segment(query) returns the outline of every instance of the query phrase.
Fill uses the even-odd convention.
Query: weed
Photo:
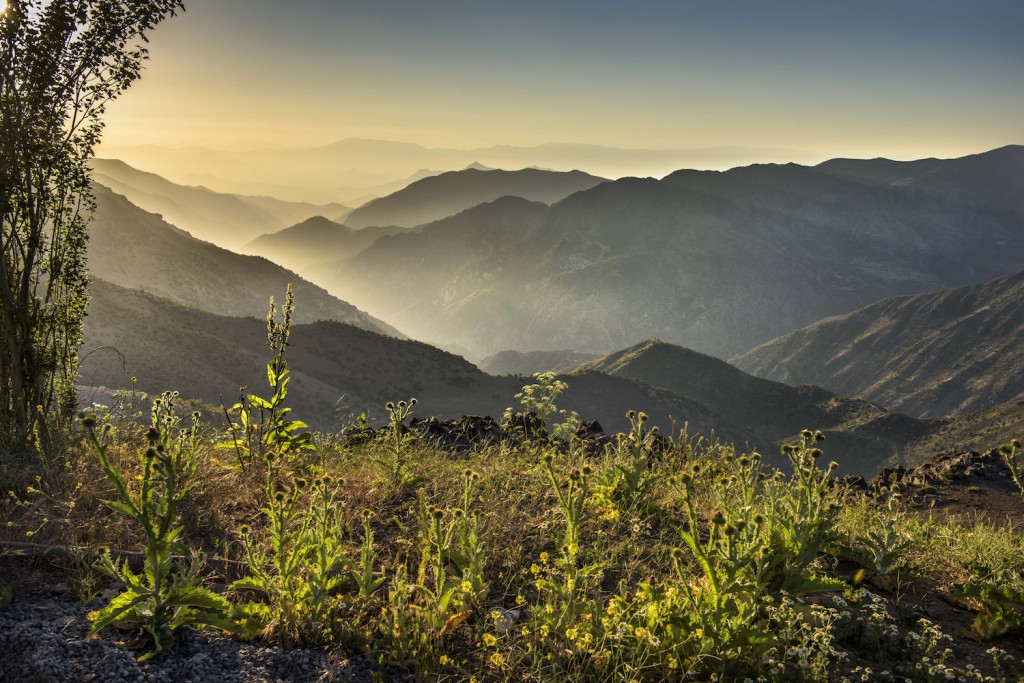
[[[416,398],[411,398],[408,402],[401,400],[396,403],[388,402],[385,407],[389,415],[389,423],[388,428],[377,445],[375,452],[375,461],[384,471],[387,480],[396,484],[401,484],[410,481],[409,463],[411,448],[414,438],[405,425],[405,420],[409,418],[418,402]]]
[[[1019,490],[1020,495],[1024,498],[1024,476],[1021,472],[1020,466],[1017,461],[1016,454],[1021,447],[1021,443],[1019,439],[1014,439],[1009,442],[999,447],[998,451],[1003,461],[1009,469],[1012,477]]]
[[[216,448],[234,450],[240,467],[244,470],[255,462],[289,457],[304,451],[312,450],[309,433],[303,431],[307,426],[304,422],[287,419],[292,408],[283,405],[288,393],[290,378],[285,355],[290,335],[292,314],[294,309],[292,288],[289,284],[282,313],[282,322],[277,322],[275,301],[271,298],[267,321],[267,341],[274,357],[267,366],[268,385],[273,393],[270,399],[265,399],[253,394],[246,395],[242,390],[239,402],[224,412],[228,422],[231,440],[218,443]],[[231,417],[231,413],[237,414],[237,422]]]
[[[199,463],[197,438],[198,415],[194,413],[190,429],[179,429],[173,406],[176,394],[166,393],[153,403],[151,424],[147,437],[150,446],[141,454],[142,472],[139,490],[134,492],[109,457],[107,442],[109,424],[97,433],[95,418],[83,416],[82,424],[103,470],[117,493],[117,499],[104,501],[107,506],[140,524],[145,534],[144,572],[138,575],[130,569],[127,562],[115,563],[108,550],[100,553],[100,568],[127,587],[103,609],[89,614],[95,633],[112,624],[133,626],[142,629],[152,650],[139,660],[159,658],[173,641],[175,631],[186,626],[213,626],[227,630],[236,630],[236,625],[228,616],[229,605],[223,598],[201,587],[199,575],[204,559],[202,553],[194,553],[187,569],[173,556],[187,549],[181,537],[182,527],[177,524],[179,507],[192,488],[188,483]]]

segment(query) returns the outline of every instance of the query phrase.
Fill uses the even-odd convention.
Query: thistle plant
[[[1014,439],[1009,442],[1001,446],[998,450],[1000,457],[1009,469],[1012,477],[1019,490],[1019,494],[1024,498],[1024,476],[1017,461],[1016,455],[1017,451],[1021,449],[1021,440]]]
[[[389,425],[375,452],[375,461],[383,469],[388,480],[394,483],[403,483],[409,480],[409,458],[411,451],[411,443],[414,439],[405,426],[405,420],[409,418],[418,402],[416,398],[412,398],[407,402],[403,400],[396,403],[388,402],[385,407],[389,415]]]
[[[601,611],[586,596],[600,578],[604,566],[596,563],[588,564],[581,562],[581,531],[586,504],[590,494],[588,478],[592,475],[591,467],[571,468],[563,481],[554,470],[553,457],[550,453],[543,456],[543,465],[559,506],[565,518],[565,527],[558,556],[553,562],[546,552],[540,556],[541,565],[533,564],[530,569],[535,578],[534,583],[540,604],[536,610],[545,628],[571,640],[570,634],[580,620]]]
[[[130,569],[127,562],[117,563],[106,549],[101,553],[99,566],[104,573],[125,585],[125,589],[104,608],[89,615],[94,633],[111,624],[140,628],[151,650],[139,660],[157,659],[172,645],[176,631],[185,626],[212,626],[226,630],[237,630],[237,625],[228,615],[230,605],[221,597],[200,586],[199,574],[204,562],[203,553],[194,553],[187,567],[175,555],[187,550],[178,521],[180,506],[195,486],[190,481],[198,464],[198,413],[193,413],[190,428],[180,429],[172,406],[177,394],[168,392],[153,402],[150,427],[147,433],[148,448],[139,457],[142,470],[137,491],[112,459],[109,448],[110,425],[98,431],[94,417],[84,416],[82,421],[88,440],[96,454],[100,465],[117,494],[117,499],[102,501],[111,509],[137,522],[143,529],[145,542],[144,571],[138,575]]]
[[[358,566],[353,568],[350,573],[358,588],[358,597],[362,599],[369,598],[386,580],[382,577],[375,577],[375,566],[376,558],[374,546],[374,535],[371,521],[373,517],[373,511],[366,509],[361,514],[364,533]]]
[[[426,527],[418,574],[414,583],[409,584],[406,566],[400,566],[392,578],[387,594],[387,603],[383,609],[379,628],[392,650],[391,662],[422,672],[434,670],[443,654],[447,637],[473,614],[472,607],[477,596],[472,581],[449,575],[449,559],[456,544],[457,531],[465,516],[464,510],[455,510],[450,514],[437,506],[428,504],[421,498],[421,524]]]
[[[881,519],[877,520],[876,528],[868,528],[861,539],[871,555],[872,566],[880,579],[888,586],[891,573],[901,563],[905,550],[910,546],[910,541],[897,530],[900,513],[898,505],[900,498],[899,494],[893,492],[888,498],[886,505],[887,514],[883,514]]]
[[[267,367],[268,384],[272,394],[269,399],[241,392],[239,401],[229,411],[225,410],[231,440],[219,443],[215,448],[234,450],[240,467],[245,470],[254,462],[273,462],[278,459],[287,459],[303,451],[313,450],[310,433],[303,431],[307,426],[304,422],[288,419],[291,408],[283,405],[288,393],[290,378],[285,354],[289,341],[294,302],[291,285],[289,284],[282,313],[282,320],[278,323],[276,305],[271,297],[267,320],[267,342],[273,356]],[[237,414],[237,421],[232,418],[231,413]]]
[[[594,502],[605,511],[603,515],[608,520],[618,519],[622,514],[644,515],[650,510],[656,486],[664,478],[652,465],[652,451],[658,431],[657,427],[646,429],[648,415],[630,410],[626,414],[631,426],[629,435],[620,435],[612,456],[607,458],[600,471],[595,489]]]
[[[290,486],[280,486],[269,496],[263,512],[269,524],[266,540],[257,538],[249,527],[241,527],[240,532],[250,575],[232,583],[232,589],[255,591],[261,600],[246,603],[241,609],[249,633],[273,640],[284,646],[322,642],[330,639],[331,618],[337,607],[335,592],[342,582],[347,562],[347,552],[343,542],[343,519],[334,483],[328,475],[314,480],[311,486],[302,478],[293,480]]]
[[[463,471],[463,490],[460,507],[453,510],[451,519],[452,535],[448,555],[452,562],[462,572],[462,590],[467,596],[469,605],[476,607],[482,606],[487,598],[488,586],[483,566],[489,551],[483,541],[482,528],[485,518],[484,513],[473,509],[475,487],[480,477],[477,473],[468,468]]]
[[[782,449],[789,459],[793,472],[791,480],[786,486],[781,486],[780,480],[776,479],[777,487],[768,493],[774,504],[774,528],[781,543],[788,551],[785,569],[787,573],[798,573],[812,562],[826,543],[832,541],[836,537],[835,527],[841,507],[830,484],[830,476],[839,465],[831,461],[827,468],[821,469],[817,463],[823,456],[823,451],[814,445],[826,438],[822,432],[804,429],[801,433],[801,441],[794,445],[786,444]]]

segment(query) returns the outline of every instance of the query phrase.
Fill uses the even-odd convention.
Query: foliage
[[[301,421],[288,419],[291,408],[283,405],[288,393],[288,385],[291,380],[285,355],[290,335],[294,301],[291,285],[288,285],[281,323],[277,321],[275,302],[271,297],[267,321],[267,341],[273,357],[267,368],[268,385],[274,394],[268,400],[253,394],[245,395],[244,390],[239,400],[230,410],[238,416],[237,423],[226,410],[232,440],[219,443],[216,448],[234,450],[240,466],[245,469],[255,462],[268,461],[268,476],[274,460],[290,458],[304,451],[313,450],[310,433],[303,431],[308,425]]]
[[[898,528],[900,513],[898,505],[901,497],[894,491],[887,499],[884,513],[871,525],[862,530],[860,539],[870,553],[872,567],[879,578],[888,586],[893,571],[899,566],[910,541]]]
[[[647,429],[645,425],[649,417],[643,412],[628,411],[627,416],[631,426],[629,434],[620,434],[613,452],[602,464],[595,487],[594,503],[602,510],[602,515],[607,519],[617,519],[622,515],[644,515],[649,512],[657,485],[663,478],[655,468],[653,448],[658,434],[658,427]]]
[[[54,427],[64,425],[74,409],[78,348],[83,340],[82,323],[86,305],[86,225],[94,207],[87,164],[100,137],[105,106],[138,79],[148,51],[143,47],[147,35],[158,23],[182,8],[181,0],[154,0],[126,4],[109,0],[85,0],[73,3],[50,0],[10,0],[0,18],[0,291],[0,415],[1,448],[48,453],[54,446]]]
[[[1020,495],[1024,498],[1024,475],[1022,475],[1019,463],[1017,462],[1016,453],[1021,447],[1021,441],[1014,438],[1011,442],[1001,445],[998,451],[1003,461],[1007,466],[1010,471],[1012,477],[1019,490]]]
[[[975,624],[979,637],[1018,633],[1024,576],[1024,540],[1018,527],[918,513],[895,496],[847,491],[821,464],[820,434],[807,430],[786,451],[792,471],[774,472],[757,453],[741,454],[715,441],[661,439],[639,413],[629,413],[631,429],[601,452],[535,441],[452,452],[410,437],[406,424],[412,403],[392,405],[392,423],[372,439],[357,443],[327,434],[318,435],[318,459],[284,458],[275,441],[263,442],[266,479],[219,461],[200,448],[203,465],[183,468],[200,476],[209,471],[256,492],[258,510],[243,501],[229,506],[250,572],[235,584],[233,616],[242,635],[291,646],[328,645],[376,659],[382,679],[409,675],[430,680],[759,680],[784,681],[878,680],[889,674],[901,680],[1004,680],[1019,664],[993,649],[989,666],[978,646],[945,634],[938,624],[921,620],[934,591],[966,586],[961,596],[978,614]],[[32,493],[32,504],[10,506],[21,518],[17,529],[52,535],[55,524],[38,524],[50,498]],[[883,592],[870,592],[838,557],[856,557],[876,571],[867,578]],[[915,579],[913,602],[885,589],[896,570]],[[148,478],[140,462],[111,463],[126,485]],[[198,583],[190,567],[170,574]],[[349,513],[362,508],[361,521]]]
[[[405,422],[418,402],[416,398],[411,398],[408,402],[401,400],[396,403],[388,402],[385,407],[389,416],[389,426],[378,442],[374,458],[377,463],[384,471],[386,479],[394,483],[404,483],[410,478],[409,467],[409,457],[414,436],[408,432]]]
[[[558,408],[554,401],[569,387],[567,383],[558,379],[554,372],[534,374],[535,384],[526,385],[514,396],[520,403],[523,412],[517,413],[510,407],[505,410],[503,420],[507,429],[511,427],[520,431],[523,437],[536,440],[567,440],[574,435],[579,424],[579,418],[575,411],[571,412]],[[554,415],[561,416],[562,422],[552,427],[547,422]]]
[[[240,530],[250,575],[232,583],[232,589],[258,592],[261,600],[245,603],[239,610],[248,633],[277,641],[280,645],[313,644],[331,640],[331,620],[338,608],[336,590],[343,580],[342,573],[347,561],[347,551],[343,541],[343,520],[335,485],[329,476],[314,479],[311,488],[303,478],[294,479],[288,487],[281,487],[275,481],[262,511],[270,526],[265,539],[257,538],[249,527]]]
[[[82,422],[100,465],[116,492],[117,499],[103,501],[107,506],[142,525],[145,537],[144,569],[142,574],[133,573],[126,562],[116,562],[107,550],[100,554],[100,567],[107,575],[125,584],[125,590],[102,609],[90,614],[94,633],[111,624],[141,628],[153,649],[140,659],[158,658],[173,642],[174,632],[185,626],[213,626],[234,631],[235,625],[228,615],[229,605],[223,598],[201,587],[199,574],[205,557],[200,553],[194,553],[186,569],[174,556],[187,550],[182,535],[183,528],[178,522],[180,507],[194,487],[189,483],[199,463],[197,438],[198,414],[194,414],[189,429],[178,429],[179,419],[174,415],[173,405],[176,394],[166,393],[153,402],[151,426],[147,434],[149,446],[140,456],[142,471],[139,490],[133,490],[116,463],[111,460],[108,447],[109,423],[97,432],[95,419],[85,415]]]
[[[975,631],[981,638],[992,638],[1011,633],[1024,633],[1024,590],[1006,584],[979,580],[973,580],[962,589],[963,596],[976,600],[979,606],[979,612],[972,624]]]

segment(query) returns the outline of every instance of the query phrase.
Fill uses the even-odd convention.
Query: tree
[[[48,450],[52,441],[50,422],[67,416],[74,409],[78,350],[83,338],[82,324],[87,302],[86,227],[94,207],[87,164],[101,136],[105,106],[138,79],[147,54],[145,46],[148,32],[164,19],[183,9],[182,0],[9,0],[0,18],[0,239],[0,449]]]

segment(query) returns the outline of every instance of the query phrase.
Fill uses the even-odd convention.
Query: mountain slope
[[[509,348],[602,352],[654,337],[724,358],[813,322],[890,297],[968,284],[1016,270],[1024,260],[1024,193],[998,198],[977,193],[972,181],[964,180],[960,191],[853,180],[817,169],[790,164],[744,167],[725,172],[680,171],[661,180],[626,178],[578,192],[550,206],[505,198],[421,227],[414,233],[380,239],[352,258],[309,271],[310,277],[336,294],[395,324],[413,336],[442,344],[459,344],[481,357]],[[973,173],[997,176],[1016,173],[1004,156],[1024,158],[1024,149],[1012,148],[1001,154],[980,155],[969,162]],[[938,164],[960,179],[960,160],[942,160]],[[1007,187],[1024,178],[1024,174],[1003,179]]]
[[[791,439],[804,428],[821,429],[829,438],[830,452],[849,454],[856,453],[856,463],[845,460],[846,467],[860,472],[872,471],[894,457],[899,461],[907,444],[930,433],[932,425],[900,415],[890,414],[864,401],[844,398],[815,386],[793,386],[754,377],[718,359],[657,340],[649,340],[635,346],[580,365],[578,371],[595,371],[635,380],[699,401],[731,424],[740,425],[775,443]]]
[[[134,205],[125,198],[100,185],[96,185],[97,210],[89,227],[88,264],[93,275],[124,287],[137,288],[188,305],[225,315],[265,317],[270,296],[280,301],[284,295],[288,284],[292,283],[297,298],[303,301],[302,309],[297,312],[299,321],[337,320],[387,334],[401,335],[396,330],[277,265],[258,257],[240,255],[199,240]]]
[[[311,265],[344,259],[356,254],[382,236],[400,233],[406,229],[395,226],[369,227],[358,230],[320,216],[314,216],[300,223],[274,233],[265,234],[242,246],[242,252],[262,256],[293,270],[300,272]]]
[[[157,175],[136,169],[117,159],[94,159],[91,163],[94,180],[125,196],[136,205],[148,211],[161,214],[168,222],[191,233],[199,239],[230,248],[236,247],[261,234],[270,232],[317,214],[327,213],[333,215],[349,209],[339,203],[319,206],[297,202],[287,202],[264,196],[254,197],[218,193],[204,187],[179,185]]]
[[[788,382],[813,382],[842,394],[861,397],[892,409],[923,417],[976,411],[1010,401],[1024,400],[1024,272],[975,285],[879,302],[844,315],[830,318],[747,351],[732,360],[738,367],[762,377]]]
[[[571,371],[583,362],[594,360],[596,355],[567,350],[522,352],[513,350],[506,350],[483,359],[476,365],[483,371],[492,375],[504,375],[531,376],[537,373],[548,372],[562,373]]]
[[[137,388],[150,394],[172,388],[215,405],[235,402],[239,385],[245,385],[258,393],[265,388],[267,355],[265,321],[221,316],[185,306],[136,290],[123,288],[97,279],[92,284],[80,384],[88,387],[129,388],[134,376]],[[288,398],[297,416],[318,429],[335,429],[339,419],[350,419],[365,410],[378,422],[385,418],[384,402],[416,396],[419,400],[418,416],[460,417],[464,414],[500,415],[523,385],[522,378],[488,376],[461,358],[421,343],[385,337],[341,323],[318,322],[293,326],[288,352],[292,381]],[[649,411],[653,421],[667,431],[673,420],[689,420],[692,432],[715,432],[738,442],[762,443],[757,436],[743,429],[734,429],[698,402],[597,372],[569,377],[570,387],[557,404],[603,424],[608,431],[627,429],[625,414],[630,408]],[[296,317],[302,317],[303,299],[296,298]],[[103,347],[115,347],[121,355]]]
[[[551,203],[562,199],[575,192],[590,188],[606,180],[579,171],[557,172],[534,169],[525,169],[517,171],[487,170],[471,167],[463,170],[444,173],[417,181],[392,194],[372,201],[354,210],[345,217],[346,224],[356,228],[391,225],[411,227],[445,218],[482,203],[490,202],[504,196],[514,196],[533,201]]]

